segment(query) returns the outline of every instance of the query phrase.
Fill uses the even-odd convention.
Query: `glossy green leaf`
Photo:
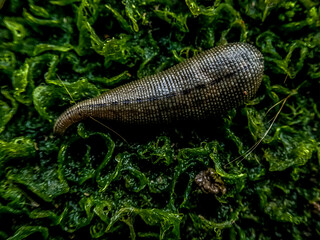
[[[93,97],[99,94],[99,90],[92,84],[85,79],[81,79],[73,83],[61,82],[59,80],[49,81],[59,86],[49,85],[40,85],[34,90],[33,95],[33,101],[35,108],[38,112],[40,116],[47,120],[52,121],[55,117],[53,113],[48,108],[55,106],[55,101],[62,98],[65,101],[72,102],[68,93],[69,92],[75,101],[77,101],[84,98]]]
[[[304,165],[312,157],[312,153],[316,150],[317,143],[312,137],[304,132],[300,132],[293,129],[289,127],[284,127],[280,128],[277,128],[275,133],[271,140],[271,144],[277,144],[277,150],[265,149],[265,155],[266,159],[270,164],[270,171],[282,171],[291,166],[297,166]]]
[[[27,237],[36,233],[40,233],[42,237],[42,239],[47,239],[49,235],[48,230],[47,228],[39,226],[22,226],[16,231],[14,235],[8,238],[10,240],[21,240],[27,238]]]
[[[49,169],[44,171],[40,174],[38,174],[39,168],[35,167],[33,168],[24,168],[23,170],[19,170],[15,169],[11,170],[7,173],[7,178],[13,181],[26,186],[30,190],[44,200],[48,202],[52,201],[56,197],[69,191],[69,187],[64,179],[59,176],[57,169]],[[34,175],[38,175],[38,178],[34,180]]]
[[[18,108],[18,105],[15,100],[10,94],[7,90],[3,89],[1,91],[1,95],[6,99],[0,100],[0,116],[1,114],[0,122],[0,133],[4,130],[6,125],[12,118],[16,112]],[[9,106],[8,101],[10,101],[10,105]]]

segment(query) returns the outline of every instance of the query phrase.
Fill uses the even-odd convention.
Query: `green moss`
[[[320,4],[313,0],[288,1],[270,0],[221,1],[191,0],[182,1],[160,0],[128,0],[124,1],[74,0],[62,1],[13,0],[0,2],[0,222],[0,239],[92,239],[128,239],[226,239],[287,239],[320,238],[320,186],[318,181],[320,157],[319,137],[320,133],[319,79],[320,75],[320,38],[319,29]],[[162,71],[211,47],[235,41],[249,42],[257,47],[265,56],[265,76],[256,97],[237,109],[231,110],[216,121],[203,126],[199,123],[156,131],[151,134],[144,128],[133,130],[115,127],[130,143],[125,142],[92,120],[72,126],[63,137],[54,137],[51,132],[54,122],[61,112],[76,102],[98,95],[126,82]],[[213,168],[226,189],[225,194],[206,194],[195,182],[195,176],[209,168]],[[245,154],[260,138],[264,138],[250,155]],[[265,136],[273,117],[281,111],[269,132]],[[244,159],[238,155],[246,155]]]

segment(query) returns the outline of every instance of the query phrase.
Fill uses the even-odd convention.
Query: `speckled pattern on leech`
[[[57,120],[54,127],[54,133],[62,134],[71,124],[90,117],[120,122],[126,124],[136,124],[140,125],[169,123],[184,120],[199,120],[218,115],[227,110],[240,105],[254,96],[261,83],[264,67],[263,55],[252,45],[245,43],[233,43],[216,47],[203,52],[162,72],[134,81],[111,90],[95,98],[82,101],[66,110]]]

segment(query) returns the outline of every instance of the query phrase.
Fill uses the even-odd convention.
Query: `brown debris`
[[[195,177],[195,181],[204,193],[217,195],[218,194],[222,194],[222,195],[226,193],[226,188],[224,184],[224,183],[219,175],[220,174],[217,174],[215,170],[211,168],[207,168],[209,169],[202,171]]]
[[[311,202],[312,206],[313,204],[314,211],[315,213],[319,213],[320,211],[320,203],[316,202]]]

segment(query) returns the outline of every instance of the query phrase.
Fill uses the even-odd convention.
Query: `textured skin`
[[[170,123],[182,120],[197,120],[206,119],[218,115],[227,110],[242,104],[247,100],[254,96],[261,83],[264,67],[263,55],[254,46],[244,43],[233,43],[216,47],[203,52],[165,71],[134,81],[111,90],[97,97],[80,102],[66,110],[57,120],[54,127],[54,133],[63,134],[68,127],[74,123],[90,117],[129,124],[141,125]]]

